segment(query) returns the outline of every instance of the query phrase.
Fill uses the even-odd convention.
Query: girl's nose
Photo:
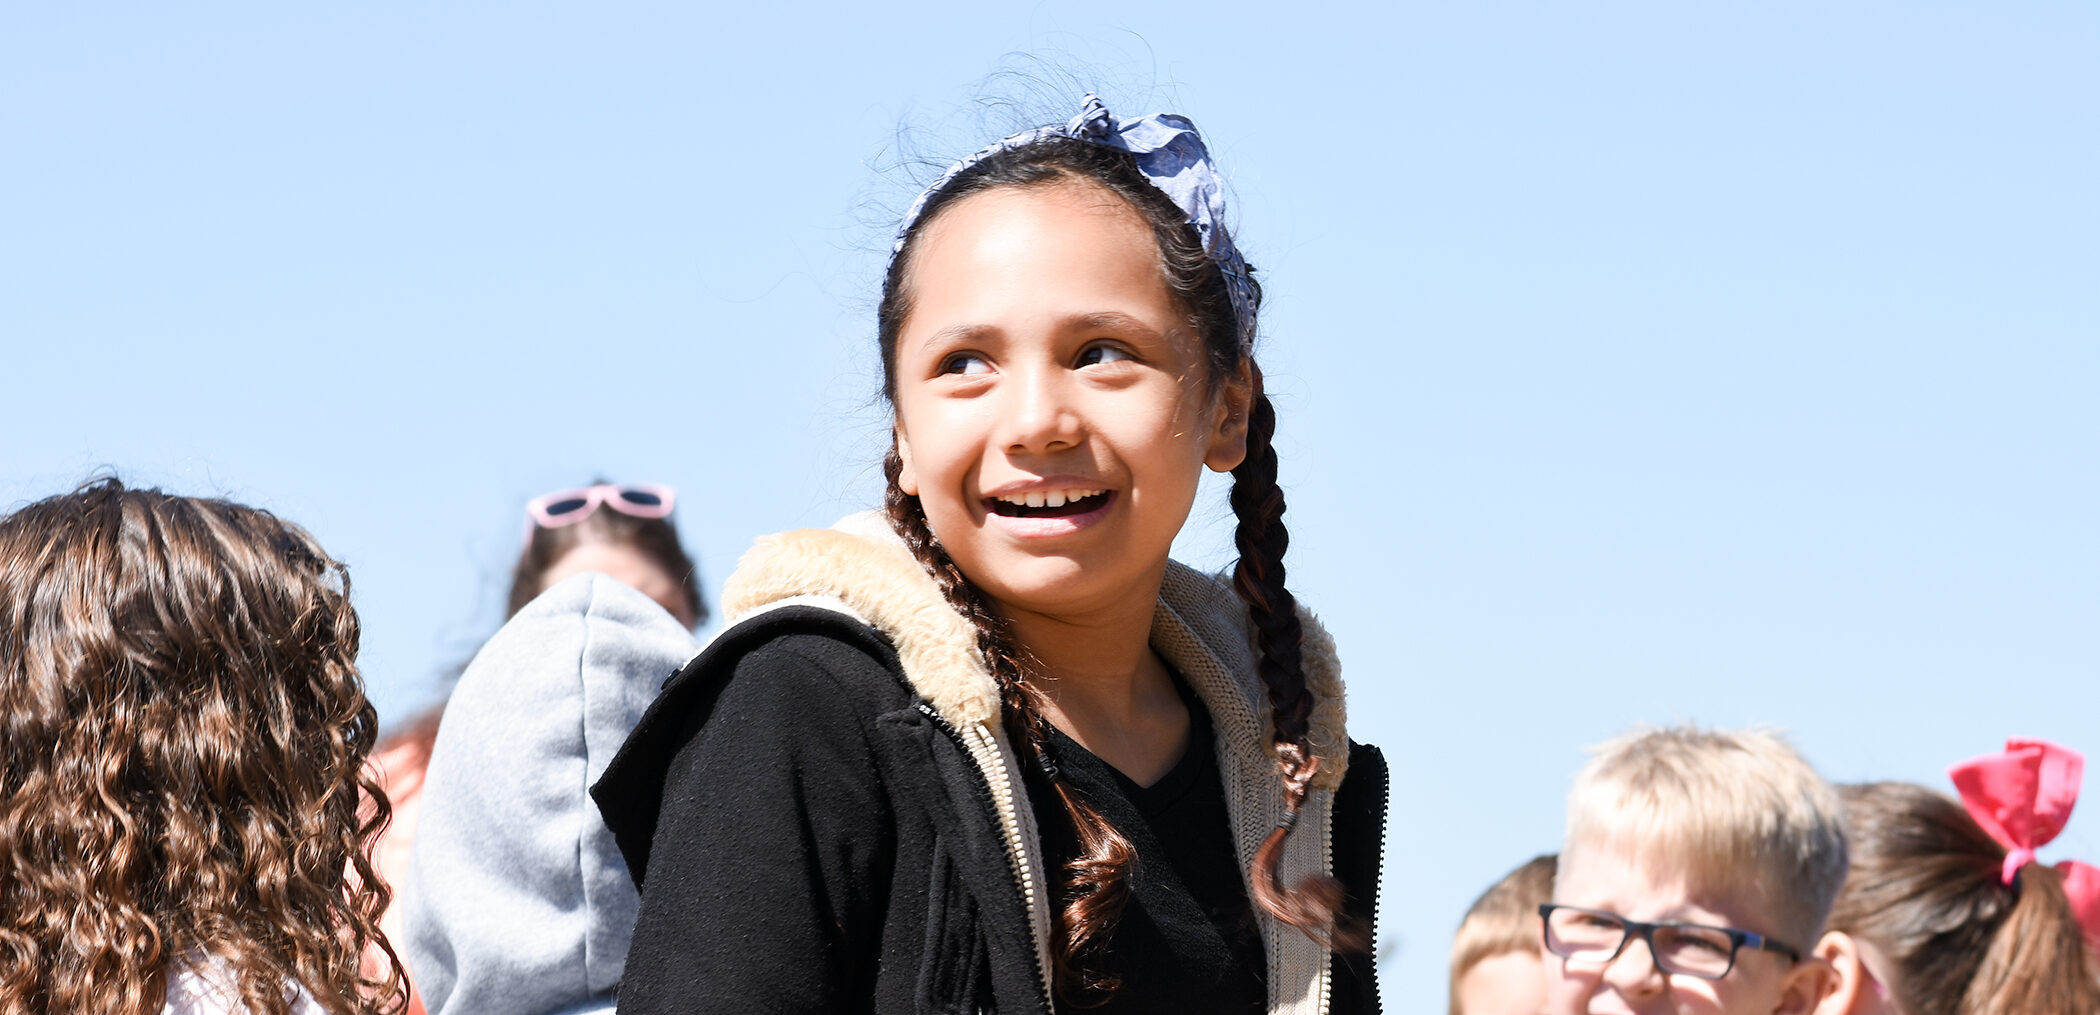
[[[1073,401],[1068,371],[1053,369],[1023,369],[1008,387],[1009,401],[1003,407],[1004,444],[1008,454],[1040,454],[1067,449],[1079,443],[1083,427],[1080,415]]]

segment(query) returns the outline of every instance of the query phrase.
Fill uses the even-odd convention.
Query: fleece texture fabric
[[[896,672],[895,652],[873,629],[828,609],[798,606],[765,613],[726,631],[671,682],[594,792],[642,884],[642,904],[620,997],[622,1015],[725,1015],[729,1013],[1044,1013],[1033,942],[981,776],[937,718],[919,710]]]
[[[832,530],[805,530],[762,539],[726,585],[723,605],[738,622],[671,682],[594,792],[634,871],[650,879],[625,1000],[640,1012],[779,1010],[1045,1010],[1051,912],[1040,837],[1016,759],[999,719],[998,694],[968,625],[877,516],[861,515]],[[1245,607],[1219,579],[1171,564],[1156,605],[1151,644],[1185,678],[1213,715],[1217,760],[1241,867],[1284,813]],[[1324,764],[1279,865],[1286,884],[1321,871],[1341,875],[1368,919],[1386,802],[1386,770],[1375,749],[1352,748],[1344,727],[1339,665],[1326,632],[1306,613],[1305,666],[1315,701],[1310,742]],[[1377,991],[1369,963],[1340,962],[1296,930],[1261,917],[1272,1012],[1375,1011]],[[1336,791],[1357,765],[1364,771],[1339,808]]]
[[[976,752],[985,778],[992,787],[1037,943],[1040,968],[1049,968],[1050,909],[1036,887],[1047,883],[1031,809],[1012,802],[1027,797],[999,716],[999,689],[976,649],[974,629],[947,604],[938,587],[876,511],[848,516],[832,529],[788,532],[759,540],[724,586],[723,607],[734,618],[788,603],[833,600],[892,639],[909,683],[949,723],[995,747]],[[1170,561],[1154,611],[1151,644],[1203,699],[1215,721],[1219,765],[1232,815],[1236,845],[1245,864],[1286,812],[1246,605],[1217,577]],[[1330,869],[1331,792],[1343,782],[1350,761],[1340,664],[1332,639],[1314,616],[1303,610],[1302,665],[1314,700],[1308,742],[1322,764],[1277,868],[1285,885]],[[1326,1012],[1331,978],[1327,953],[1296,930],[1263,916],[1273,1010],[1298,1015]]]
[[[430,1015],[532,1015],[613,1011],[639,901],[619,850],[587,793],[669,676],[699,651],[693,635],[650,598],[602,574],[584,573],[561,582],[520,611],[487,643],[466,669],[445,711],[426,777],[423,808],[406,887],[407,956]]]

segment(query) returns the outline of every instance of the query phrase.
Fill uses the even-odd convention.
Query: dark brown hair
[[[1362,928],[1338,924],[1344,892],[1331,877],[1315,877],[1287,889],[1277,878],[1282,845],[1319,765],[1307,742],[1313,700],[1301,664],[1302,632],[1294,598],[1285,585],[1284,553],[1288,543],[1273,446],[1274,409],[1262,390],[1260,369],[1243,353],[1224,275],[1204,251],[1184,212],[1147,180],[1127,153],[1061,137],[1003,151],[972,165],[930,198],[887,273],[878,318],[885,396],[895,403],[897,341],[911,310],[910,268],[916,239],[944,208],[965,197],[999,188],[1076,184],[1098,186],[1130,203],[1152,228],[1164,282],[1203,344],[1210,383],[1215,386],[1245,367],[1255,384],[1246,458],[1235,470],[1230,500],[1238,520],[1235,539],[1240,555],[1232,576],[1255,627],[1261,677],[1268,691],[1278,762],[1290,818],[1265,840],[1252,862],[1253,899],[1264,911],[1330,946],[1358,952],[1367,946]],[[1128,876],[1135,854],[1129,840],[1054,771],[1044,744],[1048,728],[1022,658],[1001,618],[933,538],[918,498],[900,489],[901,461],[894,444],[885,460],[887,514],[894,528],[939,584],[951,605],[975,625],[980,647],[1001,690],[1009,732],[1024,753],[1046,774],[1078,831],[1082,856],[1067,866],[1054,952],[1059,992],[1070,999],[1099,994],[1115,984],[1089,976],[1081,959],[1106,940],[1129,898]]]
[[[515,566],[505,616],[513,616],[541,593],[547,571],[585,541],[630,546],[678,582],[682,599],[690,611],[695,628],[705,623],[710,614],[699,589],[697,568],[681,546],[676,528],[669,519],[637,518],[601,505],[582,521],[554,529],[535,525]]]
[[[2020,868],[2013,885],[2004,884],[2001,873],[2006,853],[1952,798],[1915,784],[1887,782],[1840,786],[1852,847],[1850,872],[1827,926],[1871,943],[1894,964],[1887,986],[1910,1015],[2025,1015],[2100,1012],[2100,979],[2055,870],[2035,862]]]
[[[0,1011],[44,1014],[152,1015],[162,1010],[174,969],[219,966],[249,1013],[284,1015],[295,986],[337,1015],[398,1010],[407,1000],[402,969],[376,927],[388,897],[365,852],[391,814],[383,794],[364,765],[377,725],[354,662],[360,638],[346,572],[307,533],[262,511],[223,501],[172,496],[107,480],[29,505],[0,522],[0,840]],[[375,941],[388,957],[381,980],[359,979],[359,954]]]

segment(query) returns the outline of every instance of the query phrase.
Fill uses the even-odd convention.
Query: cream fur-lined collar
[[[732,623],[760,610],[811,597],[835,600],[891,638],[913,688],[953,723],[968,724],[995,722],[1000,711],[1000,693],[977,648],[976,633],[970,622],[948,605],[935,582],[876,512],[863,512],[843,519],[834,529],[797,530],[760,538],[725,584],[722,604]],[[1244,604],[1221,580],[1170,561],[1155,613],[1153,643],[1193,683],[1218,721],[1259,721],[1268,740],[1268,698],[1257,677],[1257,656]],[[1310,725],[1310,744],[1323,763],[1314,787],[1332,789],[1340,784],[1348,756],[1340,667],[1331,637],[1310,613],[1301,609],[1304,669],[1316,702]],[[1237,688],[1237,701],[1219,700],[1217,680],[1199,680],[1191,668],[1223,671]]]
[[[952,723],[990,788],[1015,880],[1030,923],[1046,1009],[1051,1005],[1051,915],[1039,886],[1046,884],[1038,830],[1018,777],[1018,760],[1000,730],[1000,695],[978,651],[972,625],[948,606],[938,587],[877,514],[868,512],[846,518],[833,530],[802,530],[763,538],[745,557],[723,591],[724,608],[733,620],[800,602],[844,611],[888,634],[915,691]],[[1236,854],[1243,870],[1285,813],[1264,692],[1260,685],[1246,607],[1222,581],[1170,562],[1154,609],[1150,644],[1195,690],[1212,714],[1215,745]],[[1331,638],[1310,614],[1301,610],[1304,669],[1316,702],[1309,729],[1310,746],[1323,761],[1298,822],[1299,832],[1286,839],[1277,869],[1283,884],[1295,884],[1308,875],[1332,873],[1332,793],[1344,776],[1348,756],[1339,668]],[[1331,999],[1332,971],[1329,954],[1310,938],[1265,913],[1259,915],[1268,966],[1269,1010],[1276,1015],[1325,1015]]]

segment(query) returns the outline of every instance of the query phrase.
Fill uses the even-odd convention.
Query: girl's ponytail
[[[1958,1009],[1961,1015],[2027,1015],[2044,1012],[2100,1012],[2100,980],[2057,871],[2040,863],[2028,863],[2019,870],[2012,891],[2014,897],[2010,911],[1996,930]]]
[[[1910,1015],[2015,1015],[2100,1012],[2100,979],[2056,871],[2033,862],[2022,866],[2010,885],[2002,877],[2007,851],[1952,798],[1916,784],[1888,782],[1839,786],[1848,828],[1852,866],[1826,926],[1872,943],[1893,964],[1886,974],[1895,999]]]
[[[1277,480],[1277,459],[1272,442],[1275,425],[1274,407],[1263,390],[1260,369],[1248,358],[1254,391],[1248,428],[1246,457],[1234,471],[1230,500],[1238,521],[1234,539],[1241,555],[1233,571],[1234,586],[1248,606],[1259,654],[1258,671],[1270,699],[1277,768],[1285,790],[1286,816],[1256,851],[1249,873],[1255,902],[1262,910],[1337,951],[1367,952],[1368,933],[1344,915],[1345,892],[1338,881],[1326,875],[1309,877],[1290,887],[1282,884],[1279,871],[1284,842],[1291,831],[1321,762],[1309,747],[1309,725],[1314,702],[1302,665],[1302,627],[1295,598],[1286,586],[1283,557],[1290,539],[1282,518],[1286,504]]]

